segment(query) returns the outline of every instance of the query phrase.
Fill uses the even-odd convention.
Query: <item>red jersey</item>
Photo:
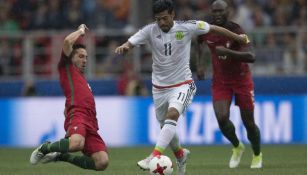
[[[66,98],[65,106],[67,110],[67,117],[74,115],[81,112],[81,116],[87,117],[81,120],[88,125],[98,129],[94,97],[92,93],[91,89],[84,76],[75,66],[72,62],[70,58],[68,58],[62,51],[61,58],[58,64],[58,68],[60,79],[60,84],[63,90],[64,94]]]
[[[207,43],[208,46],[211,52],[212,61],[213,67],[213,80],[214,82],[218,81],[227,82],[235,82],[239,80],[251,79],[251,73],[248,64],[243,62],[237,61],[236,59],[228,58],[225,60],[219,59],[216,53],[215,47],[220,46],[224,46],[224,47],[232,50],[241,51],[245,49],[246,47],[250,47],[250,44],[241,44],[238,42],[232,40],[223,36],[212,33],[208,33],[198,37],[198,41],[201,43],[203,42]],[[245,34],[245,33],[241,27],[237,24],[232,22],[229,22],[224,26],[223,27],[235,33],[240,34]]]

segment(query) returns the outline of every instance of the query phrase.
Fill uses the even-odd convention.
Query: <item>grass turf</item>
[[[243,156],[239,167],[235,169],[228,169],[228,161],[231,155],[231,149],[230,145],[224,146],[219,145],[217,146],[187,146],[191,150],[191,154],[187,168],[187,175],[271,175],[307,175],[307,145],[263,145],[262,149],[264,162],[264,167],[260,170],[254,170],[249,168],[252,156],[251,148],[248,145],[246,151]],[[97,172],[90,170],[84,170],[70,164],[61,162],[46,164],[40,164],[33,166],[29,164],[29,157],[33,149],[4,148],[0,148],[0,175],[94,175],[98,174],[117,175],[148,175],[149,173],[141,170],[136,166],[136,162],[144,158],[150,153],[152,147],[133,147],[129,148],[109,148],[110,158],[110,164],[106,172]],[[175,160],[169,149],[165,154],[172,158],[174,163]]]

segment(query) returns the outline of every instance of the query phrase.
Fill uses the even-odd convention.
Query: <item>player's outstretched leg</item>
[[[177,163],[177,175],[185,175],[186,171],[186,166],[187,160],[189,156],[190,152],[188,149],[183,149],[183,151],[182,149],[183,153],[181,157],[177,158],[176,165]]]
[[[234,168],[238,167],[242,156],[245,149],[245,148],[244,144],[240,142],[238,146],[233,148],[232,150],[233,152],[230,160],[229,165],[230,168]]]
[[[69,140],[67,139],[62,139],[53,143],[52,143],[48,141],[41,145],[33,151],[30,157],[30,163],[33,165],[35,165],[42,160],[45,155],[52,152],[60,152],[64,153],[68,152],[69,148]]]
[[[83,155],[80,156],[68,153],[65,153],[54,152],[46,154],[41,160],[41,163],[45,164],[47,163],[59,161],[67,162],[77,166],[81,168],[86,169],[97,170],[93,158]]]
[[[44,142],[46,143],[42,144],[33,151],[30,157],[30,163],[33,165],[35,165],[41,161],[41,159],[46,155],[42,152],[41,148],[45,145],[51,143],[49,142]]]
[[[61,153],[59,152],[51,152],[53,153],[49,153],[44,156],[41,160],[41,163],[45,164],[47,163],[54,162],[58,161],[58,159]]]

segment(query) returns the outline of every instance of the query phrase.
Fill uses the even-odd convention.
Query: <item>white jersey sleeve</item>
[[[198,35],[207,34],[210,30],[210,24],[207,23],[207,22],[195,20],[192,20],[188,23],[186,24],[190,24],[186,26],[192,31],[193,31],[193,34]]]
[[[129,38],[128,40],[132,45],[137,46],[135,45],[140,45],[145,44],[147,40],[148,40],[150,36],[150,32],[152,27],[152,24],[150,24],[145,26],[136,33]]]

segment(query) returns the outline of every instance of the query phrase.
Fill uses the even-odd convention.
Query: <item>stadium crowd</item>
[[[55,0],[1,0],[0,11],[0,30],[10,32],[20,30],[54,30],[71,29],[80,24],[86,22],[90,28],[94,29],[101,28],[123,28],[129,24],[130,0],[71,0],[67,1]],[[250,31],[257,27],[270,26],[305,26],[307,22],[307,2],[304,0],[230,0],[231,8],[231,15],[233,20],[241,23],[245,30]],[[204,19],[208,15],[210,4],[212,0],[175,0],[177,16],[177,18],[182,20],[197,19]]]
[[[2,0],[0,7],[0,18],[1,22],[0,26],[0,30],[9,32],[21,30],[56,30],[71,29],[80,24],[86,22],[90,28],[98,28],[102,27],[107,28],[121,28],[127,25],[127,16],[128,18],[130,0],[71,0],[67,1],[57,0]]]
[[[132,27],[130,21],[130,16],[132,0],[71,0],[67,1],[57,0],[1,0],[0,7],[0,77],[11,76],[22,76],[23,52],[23,46],[20,41],[23,38],[13,37],[7,37],[19,32],[30,31],[59,31],[72,29],[82,23],[86,23],[92,31],[97,31],[107,29],[122,29]],[[250,34],[257,53],[257,60],[254,69],[255,75],[269,74],[274,75],[284,74],[287,75],[303,75],[307,73],[307,34],[306,30],[307,22],[307,0],[229,0],[231,8],[230,11],[231,20],[238,23]],[[114,78],[114,73],[118,79],[127,69],[131,69],[131,58],[128,58],[124,61],[110,51],[121,42],[117,37],[97,37],[95,40],[96,47],[102,48],[101,53],[97,50],[95,63],[96,67],[94,74],[99,78]],[[212,0],[174,0],[176,5],[176,18],[180,20],[198,19],[207,20],[210,11],[209,7]],[[34,69],[34,74],[41,75],[48,75],[52,72],[50,66],[46,66],[52,62],[51,53],[52,38],[48,37],[42,37],[34,39],[34,47],[41,50],[35,54],[33,59]],[[151,72],[151,57],[146,51],[141,54],[141,72],[146,73]],[[274,26],[274,30],[270,29]]]

